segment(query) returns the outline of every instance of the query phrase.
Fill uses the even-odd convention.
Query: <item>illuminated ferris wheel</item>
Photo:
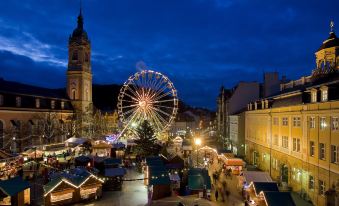
[[[141,122],[145,120],[149,121],[156,133],[160,133],[166,130],[174,120],[178,109],[178,103],[177,92],[172,82],[164,75],[158,72],[148,70],[144,70],[129,77],[122,87],[118,97],[118,112],[120,119],[124,124],[124,128],[123,133],[125,129],[134,130]]]

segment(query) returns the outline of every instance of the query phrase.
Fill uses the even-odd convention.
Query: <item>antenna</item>
[[[330,32],[333,33],[334,31],[334,27],[335,25],[333,20],[331,20],[330,23]]]

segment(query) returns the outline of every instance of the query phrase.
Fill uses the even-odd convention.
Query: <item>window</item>
[[[309,189],[314,189],[314,177],[310,175],[309,178]]]
[[[296,127],[300,127],[301,125],[301,118],[299,117],[293,117],[293,126]]]
[[[63,101],[61,101],[61,109],[64,109],[65,106],[65,102]]]
[[[274,117],[273,120],[273,125],[279,125],[279,118],[278,117]]]
[[[51,109],[55,109],[55,100],[51,100]]]
[[[296,181],[296,182],[300,182],[301,178],[302,171],[300,169],[294,168],[292,170],[293,174],[292,172],[292,179]]]
[[[313,157],[315,153],[315,145],[313,141],[310,141],[310,156],[312,156]]]
[[[310,128],[315,128],[315,117],[310,117]]]
[[[284,148],[288,148],[288,137],[286,136],[282,136],[282,147]]]
[[[72,59],[73,61],[77,61],[78,59],[78,52],[79,51],[75,50],[72,55]]]
[[[277,134],[274,135],[273,144],[277,146],[279,145],[279,138]]]
[[[338,117],[332,117],[332,130],[334,131],[338,131],[339,127],[339,122]]]
[[[338,159],[338,155],[337,157],[338,151],[337,152],[338,147],[335,145],[331,145],[331,163],[337,163],[338,161],[337,162]]]
[[[288,126],[288,118],[287,117],[283,117],[282,120],[282,125],[284,126]]]
[[[72,89],[72,99],[75,100],[76,98],[76,90],[74,89]]]
[[[3,106],[4,104],[4,99],[3,95],[0,95],[0,106]]]
[[[3,142],[4,132],[4,125],[2,121],[0,119],[0,148],[3,148],[3,144],[4,140]]]
[[[36,108],[40,108],[40,99],[36,98],[38,99],[35,99],[35,104]]]
[[[325,160],[325,144],[324,143],[320,143],[319,146],[319,159],[324,160]]]
[[[327,88],[322,90],[321,91],[321,101],[328,101],[328,89]]]
[[[319,180],[319,195],[325,195],[325,182],[321,180]]]
[[[16,97],[16,107],[21,107],[21,97]]]
[[[300,152],[300,139],[298,138],[293,138],[292,142],[293,140],[293,146],[292,150],[296,152]]]
[[[315,90],[311,92],[311,101],[312,103],[317,102],[317,91]]]
[[[327,127],[326,121],[326,117],[321,117],[320,120],[320,129],[323,130]]]
[[[85,53],[85,62],[89,62],[89,54],[87,53]]]

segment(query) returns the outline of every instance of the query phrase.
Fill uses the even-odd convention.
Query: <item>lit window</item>
[[[315,117],[310,117],[310,128],[315,128]]]
[[[324,101],[328,101],[328,91],[329,90],[325,89],[321,91],[321,100]]]
[[[315,90],[311,92],[311,102],[317,102],[317,91]]]
[[[313,141],[310,141],[310,156],[312,156],[313,157],[315,153],[315,145]]]
[[[55,109],[55,100],[51,100],[51,109]]]
[[[36,108],[40,108],[40,99],[36,98],[38,99],[35,99],[35,104]]]
[[[282,120],[282,125],[284,126],[288,126],[288,118],[287,117],[283,117]]]
[[[282,147],[284,148],[288,148],[288,137],[286,136],[282,136]]]
[[[337,162],[338,159],[338,155],[337,157],[338,154],[338,150],[337,152],[338,147],[335,145],[331,145],[331,163],[337,163],[338,161]]]
[[[320,129],[322,130],[326,128],[327,126],[326,121],[326,117],[321,117],[320,120]]]
[[[279,138],[277,134],[274,135],[273,144],[277,146],[279,145]]]
[[[293,138],[293,145],[292,150],[296,152],[300,152],[300,139],[298,138]]]
[[[4,99],[3,95],[0,95],[0,106],[3,106],[4,104]]]
[[[324,143],[320,143],[319,146],[319,159],[324,160],[325,160],[325,144]]]
[[[273,125],[279,125],[279,118],[278,117],[274,117],[273,120]]]
[[[332,117],[332,129],[333,131],[337,131],[339,128],[339,121],[338,117]]]
[[[16,107],[21,107],[21,97],[16,97]]]
[[[309,189],[314,189],[314,177],[310,175],[309,178]]]
[[[325,182],[321,180],[319,180],[319,195],[325,195]]]
[[[296,127],[300,127],[301,125],[301,118],[299,117],[293,117],[293,126]]]
[[[64,109],[65,104],[66,103],[62,101],[61,104],[61,109]]]

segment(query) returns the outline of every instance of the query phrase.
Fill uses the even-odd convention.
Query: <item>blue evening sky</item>
[[[314,52],[328,36],[330,19],[337,21],[339,31],[339,1],[327,0],[198,0],[83,0],[84,25],[92,44],[92,68],[94,76],[94,83],[105,84],[113,83],[121,84],[131,75],[137,71],[136,64],[142,60],[151,69],[162,72],[170,78],[178,91],[179,97],[190,105],[215,108],[216,99],[220,86],[233,87],[240,81],[262,81],[263,71],[277,71],[291,79],[310,74],[314,66]],[[76,18],[79,12],[79,0],[15,0],[11,1],[0,1],[0,78],[52,88],[65,87],[68,37],[76,26]]]

